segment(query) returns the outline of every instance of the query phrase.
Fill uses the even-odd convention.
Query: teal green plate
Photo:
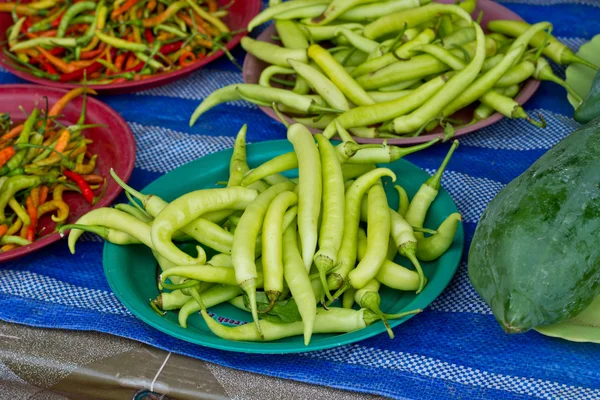
[[[103,259],[104,271],[109,284],[116,296],[130,312],[151,326],[171,336],[200,345],[223,350],[251,353],[293,353],[320,350],[353,343],[385,332],[383,323],[376,323],[359,331],[343,334],[318,334],[313,336],[309,346],[304,346],[301,336],[270,342],[237,342],[224,340],[212,334],[199,314],[190,316],[187,330],[178,325],[176,312],[169,312],[162,318],[149,307],[149,301],[158,295],[156,281],[157,265],[149,249],[143,246],[118,246],[107,243],[104,248]],[[395,313],[426,307],[446,288],[456,271],[460,261],[464,244],[464,233],[461,225],[451,248],[439,259],[434,262],[424,263],[423,268],[429,281],[423,292],[418,295],[382,287],[381,294],[382,300],[381,307],[384,312]],[[143,193],[153,193],[169,201],[193,190],[215,187],[217,181],[226,181],[228,177],[228,167],[231,149],[195,160],[161,177],[144,189]],[[400,160],[388,165],[397,175],[399,184],[405,188],[409,195],[413,196],[423,182],[429,177],[427,173],[405,160]],[[252,167],[283,153],[294,150],[288,141],[282,140],[247,145],[248,162]],[[430,210],[425,226],[436,229],[446,217],[458,209],[447,192],[443,188]],[[248,314],[228,304],[223,304],[210,309],[218,316],[235,321],[250,321]],[[391,206],[396,207],[398,203],[397,195],[390,181],[386,181],[386,189]],[[389,322],[394,327],[406,321],[409,317]],[[398,258],[398,262],[406,266],[410,265],[406,259]],[[425,314],[416,318],[428,318]],[[400,334],[395,340],[401,340]]]

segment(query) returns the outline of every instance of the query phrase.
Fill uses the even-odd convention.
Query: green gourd
[[[497,320],[507,333],[523,332],[541,325],[556,323],[574,317],[587,307],[600,290],[600,119],[596,119],[569,135],[535,162],[530,168],[500,191],[485,210],[477,227],[469,252],[468,267],[471,283],[480,295],[490,306]]]
[[[574,115],[574,119],[578,122],[583,123],[587,123],[596,118],[600,117],[600,69],[596,74],[593,80],[592,85],[586,97],[583,102],[576,110]]]

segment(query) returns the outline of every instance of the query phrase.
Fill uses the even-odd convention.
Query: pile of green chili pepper
[[[559,64],[581,63],[598,69],[578,56],[551,35],[552,25],[546,21],[532,25],[519,21],[497,20],[488,23],[488,35],[470,15],[475,12],[477,0],[465,0],[457,5],[440,4],[426,0],[292,0],[284,2],[274,1],[250,22],[248,30],[273,19],[280,45],[244,38],[241,45],[247,52],[270,65],[262,72],[258,85],[240,84],[228,86],[215,91],[200,104],[191,117],[190,126],[209,109],[223,102],[243,99],[262,106],[277,104],[279,109],[298,122],[310,127],[323,130],[326,137],[331,138],[335,130],[335,120],[357,137],[403,138],[416,136],[442,125],[447,138],[452,135],[456,125],[473,124],[497,112],[509,118],[522,118],[537,126],[545,127],[545,120],[537,121],[527,114],[515,98],[524,82],[530,78],[552,81],[566,88],[574,97],[579,98],[564,81],[555,75],[544,56]],[[452,116],[458,111],[472,105],[474,110],[472,121],[457,120]]]
[[[434,231],[423,227],[429,208],[439,192],[441,177],[458,143],[454,142],[438,171],[424,183],[411,201],[404,189],[396,184],[400,205],[391,209],[383,187],[396,179],[393,170],[375,165],[389,163],[437,143],[439,138],[417,146],[403,148],[380,144],[359,145],[340,124],[336,123],[336,133],[344,140],[336,145],[323,135],[313,136],[305,126],[297,123],[288,127],[287,136],[295,151],[280,155],[250,169],[246,156],[246,125],[237,134],[230,164],[228,181],[219,184],[227,187],[195,190],[168,203],[154,194],[143,194],[126,185],[115,173],[110,173],[130,198],[131,203],[93,210],[71,225],[62,226],[61,233],[69,229],[68,245],[74,254],[76,241],[85,231],[94,232],[115,245],[143,244],[151,249],[162,271],[158,284],[161,294],[150,303],[158,313],[177,309],[180,326],[186,327],[189,315],[200,310],[210,329],[218,336],[234,340],[274,340],[284,337],[303,334],[307,345],[313,333],[354,331],[381,320],[393,338],[387,321],[421,311],[390,315],[381,311],[379,290],[382,284],[395,290],[421,292],[427,283],[420,263],[435,260],[444,254],[452,244],[461,218],[460,214],[452,214]],[[218,323],[207,312],[208,308],[227,301],[251,313],[254,323],[230,327]],[[407,268],[393,262],[397,254],[406,257],[413,266]],[[281,174],[298,169],[298,178],[292,179]],[[343,307],[329,306],[339,298]],[[208,251],[218,253],[207,261]],[[355,301],[360,311],[351,309]]]
[[[65,126],[59,120],[64,109],[71,100],[80,95],[95,92],[89,89],[77,88],[66,94],[49,109],[41,110],[36,108],[27,116],[24,123],[16,123],[6,114],[0,115],[3,123],[0,127],[0,253],[30,244],[38,238],[54,231],[42,228],[39,222],[44,215],[51,218],[59,229],[69,217],[69,206],[63,198],[64,191],[75,191],[81,194],[89,204],[94,204],[102,195],[96,197],[94,190],[105,186],[105,179],[94,173],[96,167],[97,155],[91,153],[88,147],[93,141],[84,137],[82,133],[85,129],[96,125],[85,124],[86,113],[85,96],[79,120],[75,125]]]
[[[62,0],[40,0],[32,3],[0,3],[0,12],[11,12],[14,23],[7,32],[8,46],[2,50],[13,62],[15,67],[35,76],[61,82],[85,82],[95,84],[108,84],[149,78],[158,74],[188,66],[218,50],[227,50],[224,46],[231,38],[232,33],[221,19],[228,15],[227,7],[219,7],[216,0],[197,2],[193,0],[86,0],[73,2]]]

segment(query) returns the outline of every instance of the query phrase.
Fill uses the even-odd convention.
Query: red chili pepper
[[[88,77],[93,73],[101,70],[105,66],[98,62],[96,62],[85,68],[82,68],[71,73],[60,74],[59,81],[62,82],[81,81],[84,77],[84,73],[85,71]],[[117,52],[117,50],[113,48],[111,51],[111,58],[114,58]]]
[[[62,12],[56,19],[52,21],[51,26],[55,28],[57,28],[59,25],[66,11],[64,12]]]
[[[114,64],[116,68],[120,71],[122,71],[125,60],[128,58],[129,52],[125,52],[121,53],[116,56]]]
[[[32,26],[31,19],[31,17],[27,17],[23,23],[21,27],[21,32],[26,34],[27,32],[28,34],[28,29]]]
[[[44,60],[39,60],[39,61],[43,68],[47,72],[51,74],[58,74],[57,70],[50,64]]]
[[[65,52],[65,48],[59,47],[57,47],[46,51],[50,54],[54,56],[62,56]],[[41,62],[46,60],[44,56],[40,54],[39,56],[31,58],[30,61],[32,63],[38,62],[39,63],[43,63]]]
[[[35,237],[37,228],[38,216],[37,209],[35,206],[34,201],[31,195],[27,197],[26,202],[27,212],[30,218],[31,222],[26,232],[26,239],[31,242],[35,241]]]
[[[124,69],[128,70],[138,65],[142,65],[144,64],[141,60],[136,57],[134,53],[130,52],[128,54],[127,60],[125,61],[125,65]]]
[[[144,33],[146,40],[149,44],[152,44],[154,41],[155,40],[151,30],[151,29],[146,28],[148,29],[145,29]]]
[[[81,190],[82,194],[88,203],[94,204],[94,193],[88,184],[82,176],[72,171],[64,170],[63,175],[71,180],[76,183],[80,190]]]
[[[65,48],[61,47],[57,47],[49,50],[46,50],[51,54],[55,56],[59,56],[64,54],[65,50]]]
[[[177,51],[182,47],[183,43],[182,41],[177,41],[179,42],[175,42],[163,45],[159,50],[160,54],[166,55]]]
[[[40,188],[40,192],[39,203],[40,205],[46,202],[49,193],[49,189],[48,186],[42,185]]]
[[[106,46],[104,42],[101,42],[97,49],[83,52],[79,55],[81,60],[86,60],[94,58],[100,56],[105,50]]]
[[[0,150],[0,168],[13,157],[16,153],[16,152],[13,146],[10,146]]]
[[[140,72],[143,68],[145,64],[146,63],[140,62],[138,64],[133,67],[126,69],[122,71],[123,73],[132,72]]]

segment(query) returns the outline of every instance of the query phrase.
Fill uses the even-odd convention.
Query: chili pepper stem
[[[361,307],[369,309],[373,312],[380,318],[383,323],[390,338],[390,339],[394,339],[394,334],[392,330],[384,313],[380,309],[379,305],[380,301],[380,297],[378,293],[374,292],[368,292],[363,295],[361,302]]]
[[[183,282],[179,284],[171,284],[164,282],[161,277],[160,281],[160,285],[165,289],[170,290],[174,290],[187,289],[192,288],[198,286],[199,282],[194,280],[188,280]]]
[[[419,276],[419,287],[416,292],[416,294],[421,293],[424,288],[425,284],[425,276],[421,265],[419,261],[416,256],[417,242],[407,242],[398,248],[398,252],[403,256],[409,259],[414,266]]]
[[[158,296],[157,299],[150,300],[150,306],[159,316],[163,317],[168,313],[165,311],[161,310],[159,304],[159,300],[160,296]]]
[[[126,184],[116,173],[112,167],[109,171],[112,177],[120,187],[132,196],[141,201],[144,208],[148,201],[151,196],[145,195]]]
[[[328,311],[330,309],[325,302],[325,298],[323,296],[321,300],[321,305],[324,310]]]
[[[201,309],[201,310],[205,311],[208,309],[207,308],[203,301],[197,288],[198,287],[191,287],[189,291],[191,295],[196,301],[199,305]]]
[[[388,145],[384,144],[359,144],[353,141],[345,141],[337,148],[348,158],[353,157],[358,151],[362,149],[373,148],[384,148]]]
[[[421,144],[405,148],[397,146],[390,146],[391,162],[395,161],[405,156],[422,150],[432,146],[441,140],[437,138],[428,142]]]
[[[588,67],[594,70],[594,71],[598,71],[600,67],[595,64],[588,61],[572,53],[568,53],[563,56],[562,62],[566,64],[578,63]]]
[[[354,140],[348,131],[341,125],[337,119],[334,121],[338,136],[345,142],[354,142]]]
[[[537,127],[541,128],[545,128],[547,125],[547,124],[544,118],[541,113],[537,115],[540,117],[540,121],[539,122],[534,119],[531,117],[527,117],[526,120],[530,123]]]
[[[106,192],[107,188],[107,182],[105,178],[103,185],[103,188],[101,193],[93,198],[92,205],[96,205],[102,198]]]
[[[268,300],[269,298],[269,304],[266,309],[262,310],[258,310],[259,315],[260,314],[266,314],[270,312],[274,307],[277,301],[277,300],[281,294],[281,292],[277,292],[269,291],[264,293],[268,294],[267,295]]]
[[[578,104],[581,104],[583,101],[579,94],[574,91],[574,90],[568,83],[552,74],[548,75],[544,74],[539,77],[543,80],[548,80],[553,82],[561,86],[566,90],[568,94],[572,96]]]
[[[395,55],[394,49],[395,50],[397,46],[397,45],[402,39],[408,27],[408,25],[405,21],[401,30],[400,30],[398,34],[385,52],[384,55],[390,52],[391,52]]]
[[[422,312],[422,308],[409,311],[395,314],[384,314],[387,320],[391,320],[400,319],[405,317],[411,315],[417,314]],[[363,318],[366,324],[369,325],[379,320],[381,318],[371,310],[367,309],[364,314]]]
[[[398,319],[406,317],[406,316],[418,314],[422,312],[424,310],[420,309],[416,309],[414,310],[413,310],[401,313],[393,314],[384,314],[388,320]]]
[[[315,258],[315,264],[317,268],[322,287],[323,294],[324,294],[330,302],[334,300],[329,290],[327,282],[327,278],[326,273],[331,269],[333,262],[330,258],[324,255],[321,255]]]
[[[249,302],[251,307],[251,313],[260,337],[264,340],[264,336],[261,329],[260,324],[258,317],[258,311],[256,297],[256,289],[257,287],[256,278],[252,278],[245,281],[240,284],[241,289],[248,295]]]
[[[147,214],[146,210],[141,206],[140,206],[134,198],[129,191],[125,191],[125,194],[127,198],[134,207],[141,212]]]
[[[431,187],[436,190],[439,190],[442,176],[453,154],[459,143],[456,139],[451,146],[449,150],[442,163],[434,175],[425,182],[425,184]]]
[[[280,121],[285,127],[287,130],[290,126],[290,125],[284,116],[280,111],[278,108],[276,103],[274,101],[272,104],[272,108],[275,113],[280,120]]]
[[[330,305],[340,297],[345,291],[351,287],[351,286],[348,280],[345,280],[341,287],[339,288],[333,296],[333,299],[327,302],[326,305],[328,306]]]
[[[160,310],[162,310],[163,306],[163,303],[162,294],[159,294],[156,298],[152,300],[152,301],[156,307]]]

